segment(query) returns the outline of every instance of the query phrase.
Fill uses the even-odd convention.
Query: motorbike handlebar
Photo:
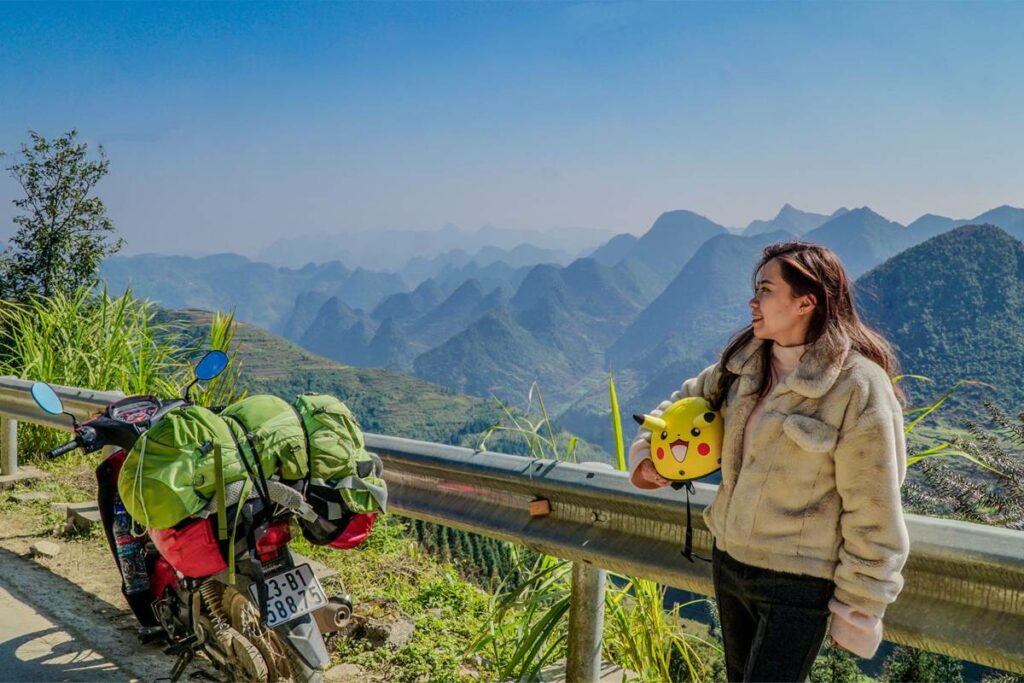
[[[49,459],[53,459],[79,447],[78,439],[74,439],[48,452],[46,457]]]

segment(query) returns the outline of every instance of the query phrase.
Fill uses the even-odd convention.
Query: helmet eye
[[[667,431],[663,431],[661,434],[661,438],[662,440],[666,440],[668,436],[668,435]]]
[[[699,428],[693,428],[690,432],[692,436],[696,437],[700,436],[701,432]]]

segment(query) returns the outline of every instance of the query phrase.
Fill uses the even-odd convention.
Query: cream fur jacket
[[[754,427],[749,454],[743,455],[744,426],[758,400],[756,389],[760,377],[762,340],[755,337],[732,357],[727,368],[738,375],[721,409],[725,429],[722,453],[722,482],[711,505],[704,510],[703,517],[719,548],[743,563],[770,569],[831,579],[836,583],[835,598],[866,614],[881,617],[903,588],[902,570],[909,552],[909,540],[902,509],[900,489],[906,473],[906,451],[901,408],[884,369],[854,350],[846,339],[840,357],[829,360],[821,341],[810,344],[796,368],[765,399],[763,415]],[[718,382],[717,362],[686,382],[651,414],[658,416],[674,401],[689,396],[711,397]],[[630,451],[630,472],[650,453],[643,448],[649,441],[650,433],[641,429]]]

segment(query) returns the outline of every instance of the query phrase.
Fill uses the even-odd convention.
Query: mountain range
[[[499,228],[488,225],[473,231],[449,224],[435,231],[393,230],[375,230],[289,237],[278,240],[260,251],[256,258],[279,266],[300,267],[308,263],[321,263],[336,260],[349,266],[389,272],[399,272],[411,261],[421,259],[429,260],[449,252],[457,251],[472,255],[484,249],[514,250],[521,245],[573,255],[602,243],[614,234],[607,230],[584,228],[562,228],[542,231]]]
[[[343,292],[346,302],[357,307],[372,306],[390,294],[408,289],[400,276],[358,268],[352,271],[337,261],[295,269],[281,268],[264,263],[257,263],[236,254],[221,254],[196,258],[190,257],[147,254],[129,257],[110,257],[103,262],[100,275],[111,293],[119,293],[131,288],[137,296],[151,299],[166,307],[235,310],[237,318],[270,329],[278,329],[290,316],[300,294],[310,292],[327,295]]]
[[[586,438],[598,438],[607,430],[607,370],[611,367],[620,386],[620,402],[642,406],[668,394],[682,378],[706,365],[745,319],[753,266],[766,243],[798,237],[835,248],[853,278],[867,278],[890,259],[983,218],[997,224],[1007,240],[1024,238],[1024,210],[1004,205],[968,220],[927,214],[905,227],[865,207],[837,210],[831,215],[804,213],[787,204],[771,221],[755,221],[739,234],[691,211],[671,211],[660,216],[644,236],[617,235],[566,265],[555,262],[516,266],[500,261],[464,263],[466,252],[417,262],[423,267],[433,260],[442,271],[409,287],[394,283],[395,274],[361,272],[358,278],[339,263],[284,270],[234,257],[165,261],[172,257],[147,257],[132,270],[129,259],[111,259],[113,273],[136,284],[136,294],[147,295],[148,285],[169,289],[174,303],[219,308],[235,296],[240,319],[257,321],[317,353],[350,365],[389,368],[421,377],[452,390],[516,401],[525,396],[535,381],[543,390],[550,411]],[[527,260],[554,256],[544,249],[518,249]],[[924,349],[950,344],[938,335],[920,344]],[[366,282],[386,283],[370,297]],[[906,358],[912,364],[921,362],[922,351]],[[292,287],[286,296],[270,289]],[[990,233],[978,233],[974,239],[990,239]],[[224,263],[228,272],[215,272]]]

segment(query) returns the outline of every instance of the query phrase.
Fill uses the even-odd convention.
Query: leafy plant
[[[468,650],[468,654],[485,653],[495,665],[501,680],[539,681],[542,667],[565,653],[568,628],[567,617],[571,594],[571,562],[541,554],[530,567],[524,567],[518,573],[526,578],[519,582],[503,582],[493,596],[488,623]]]
[[[984,467],[983,476],[966,476],[945,463],[934,461],[924,462],[920,471],[927,486],[911,483],[904,485],[904,498],[909,510],[923,514],[950,516],[962,520],[1020,530],[1024,530],[1024,412],[1013,419],[991,401],[984,401],[983,405],[994,427],[986,427],[973,420],[962,420],[970,437],[954,437],[949,443],[964,453],[969,460]]]
[[[202,354],[214,350],[222,351],[228,355],[228,364],[222,373],[191,393],[192,399],[196,404],[206,406],[228,405],[245,397],[248,392],[242,385],[241,376],[242,364],[234,344],[236,325],[233,312],[226,314],[218,311],[213,313],[210,325],[208,344],[194,351]],[[183,368],[178,386],[183,386],[192,380],[192,365]]]
[[[25,379],[103,391],[121,391],[127,394],[177,395],[191,376],[189,361],[197,356],[199,350],[186,339],[176,324],[155,321],[156,307],[147,301],[136,299],[130,290],[118,297],[111,297],[104,291],[97,294],[84,285],[69,293],[59,291],[48,297],[32,294],[23,303],[5,302],[0,308],[0,372]],[[241,395],[236,354],[231,352],[232,361],[221,377],[200,393],[200,400],[224,400]],[[65,439],[66,435],[33,427],[19,429],[19,443],[23,452],[36,453],[47,450]],[[217,315],[211,328],[212,341],[227,348],[233,343],[234,317]]]

